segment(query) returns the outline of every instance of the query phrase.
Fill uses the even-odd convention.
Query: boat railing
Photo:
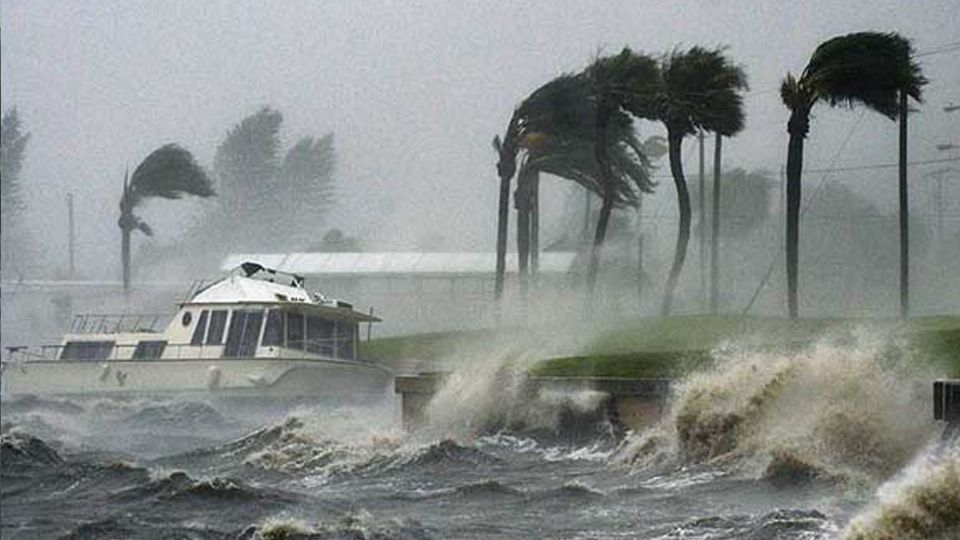
[[[159,332],[158,325],[162,319],[168,318],[169,314],[79,314],[74,316],[70,329],[70,333],[77,334],[138,332]]]
[[[210,281],[203,279],[197,279],[192,282],[187,291],[180,301],[180,303],[184,303],[188,302],[197,294],[212,284]]]
[[[351,336],[339,336],[331,338],[304,340],[302,348],[278,347],[282,349],[269,354],[224,356],[224,345],[196,345],[188,343],[165,344],[154,348],[145,347],[138,353],[137,348],[140,344],[113,344],[106,355],[95,354],[88,357],[82,356],[63,359],[63,349],[69,345],[43,345],[36,349],[29,349],[25,347],[7,347],[7,357],[5,361],[11,363],[18,363],[34,361],[57,361],[88,362],[116,360],[133,361],[168,360],[201,360],[263,358],[302,359],[344,358],[333,355],[334,351],[342,350],[351,340]]]

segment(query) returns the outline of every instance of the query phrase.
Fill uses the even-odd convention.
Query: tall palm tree
[[[631,104],[631,113],[640,118],[651,118],[654,114],[651,98],[659,77],[658,65],[654,59],[625,47],[620,53],[596,59],[585,71],[584,76],[590,81],[594,115],[594,157],[598,169],[602,203],[595,233],[587,275],[587,286],[590,291],[594,291],[599,265],[600,255],[612,209],[618,198],[617,189],[618,183],[614,177],[614,163],[610,156],[611,145],[609,141],[611,130],[629,131],[631,140],[627,144],[634,152],[644,170],[650,166],[633,132],[629,117],[623,114],[628,102]],[[642,191],[652,190],[652,184],[647,177],[636,185]],[[639,204],[639,198],[625,200],[635,206]]]
[[[691,212],[689,194],[682,166],[681,146],[684,138],[700,130],[711,131],[728,137],[740,131],[745,126],[741,91],[748,89],[745,72],[726,57],[722,48],[712,49],[694,47],[686,51],[675,50],[661,60],[659,85],[653,102],[656,118],[663,122],[667,130],[668,151],[671,173],[676,187],[680,219],[674,257],[665,290],[661,311],[664,315],[670,315],[675,290],[685,259],[690,234]],[[648,105],[643,104],[642,113],[647,114]]]
[[[122,271],[124,291],[130,292],[130,245],[131,233],[136,229],[149,236],[153,235],[151,227],[132,212],[146,198],[157,197],[168,199],[178,199],[185,195],[193,195],[206,198],[215,194],[209,178],[203,170],[195,161],[191,153],[176,144],[168,144],[157,149],[149,155],[139,164],[130,178],[125,175],[123,191],[120,202],[120,217],[118,222],[122,235]]]
[[[824,101],[833,106],[844,104],[851,106],[861,104],[891,119],[895,119],[900,109],[900,95],[920,100],[922,86],[927,82],[914,58],[910,41],[895,33],[861,32],[832,38],[817,47],[799,78],[788,73],[781,86],[781,99],[791,113],[787,126],[789,135],[787,167],[786,263],[788,287],[788,310],[791,318],[798,317],[798,271],[801,182],[804,140],[809,132],[810,112],[817,102]]]

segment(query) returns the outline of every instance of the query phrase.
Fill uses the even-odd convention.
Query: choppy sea
[[[929,418],[926,374],[866,343],[824,344],[786,354],[719,351],[717,366],[677,383],[663,420],[648,429],[624,434],[606,425],[589,426],[574,436],[561,428],[564,416],[549,413],[560,406],[582,411],[594,405],[590,396],[535,396],[523,402],[504,388],[502,376],[484,379],[484,370],[456,377],[431,405],[433,427],[410,433],[401,430],[394,396],[362,404],[306,403],[289,410],[250,414],[214,401],[177,398],[80,400],[25,398],[3,401],[0,458],[0,536],[5,539],[145,539],[510,538],[793,539],[838,538],[960,538],[960,444]]]

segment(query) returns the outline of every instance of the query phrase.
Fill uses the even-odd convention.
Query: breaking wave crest
[[[957,538],[960,534],[960,446],[960,442],[955,437],[951,447],[941,454],[933,452],[924,454],[893,480],[880,487],[876,503],[854,519],[846,529],[844,538],[848,540],[888,540],[898,539],[909,540]]]
[[[0,435],[0,460],[3,464],[4,472],[36,467],[45,468],[63,463],[63,459],[59,453],[41,439],[18,431],[11,431]]]
[[[338,519],[311,524],[301,519],[281,518],[280,517],[267,519],[261,524],[249,527],[238,536],[236,540],[322,540],[345,539],[404,539],[417,540],[431,538],[421,523],[411,519],[378,519],[367,510],[357,510],[344,515]]]
[[[783,509],[760,515],[739,515],[715,516],[691,519],[668,533],[657,538],[662,540],[675,539],[702,539],[733,538],[755,539],[790,538],[824,538],[836,532],[835,527],[826,516],[816,511],[790,510]]]
[[[937,432],[929,415],[926,392],[931,375],[920,373],[907,349],[861,333],[824,340],[806,349],[788,354],[727,349],[715,351],[716,363],[710,370],[691,375],[676,388],[667,414],[654,429],[628,437],[617,452],[617,459],[643,466],[683,463],[706,463],[737,468],[751,475],[775,480],[795,481],[819,477],[838,477],[874,482],[900,469]]]

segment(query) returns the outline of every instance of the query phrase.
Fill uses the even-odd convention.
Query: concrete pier
[[[670,379],[608,378],[580,377],[530,377],[525,379],[523,393],[534,397],[544,391],[567,392],[591,391],[605,394],[604,402],[598,407],[612,422],[629,429],[641,429],[657,422],[662,415],[671,384]],[[399,376],[395,378],[395,392],[401,396],[403,425],[406,430],[429,424],[426,408],[435,393],[441,388],[449,374],[444,372],[433,372],[410,376]]]
[[[956,440],[960,435],[960,380],[938,380],[933,383],[933,409],[934,419],[947,422],[941,440],[945,441]]]

